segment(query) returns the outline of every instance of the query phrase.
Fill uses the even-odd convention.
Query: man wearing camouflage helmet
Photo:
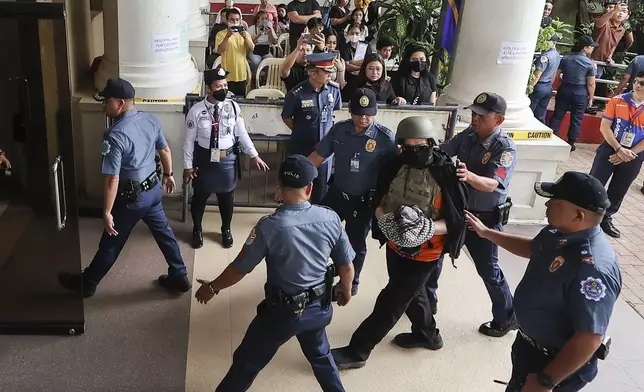
[[[396,139],[402,146],[401,154],[383,169],[379,177],[375,201],[377,206],[375,212],[376,221],[372,229],[374,238],[387,245],[386,251],[389,282],[377,298],[373,311],[362,323],[354,333],[348,346],[332,350],[338,369],[361,368],[374,348],[406,313],[412,324],[412,332],[396,335],[394,343],[403,348],[423,348],[434,350],[442,348],[443,342],[431,310],[429,300],[425,290],[425,283],[444,253],[450,253],[452,257],[457,257],[464,237],[465,227],[463,209],[467,207],[467,191],[464,184],[458,181],[454,164],[448,156],[435,146],[436,129],[427,117],[416,116],[403,119],[398,126]]]

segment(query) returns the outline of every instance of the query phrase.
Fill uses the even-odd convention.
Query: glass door
[[[69,293],[59,286],[57,276],[60,271],[80,272],[81,266],[74,159],[70,85],[64,5],[55,3],[38,3],[34,1],[0,2],[0,47],[4,48],[0,61],[0,148],[11,162],[12,170],[0,170],[0,209],[0,333],[77,334],[84,332],[83,297]]]

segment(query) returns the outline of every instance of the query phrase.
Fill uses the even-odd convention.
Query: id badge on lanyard
[[[359,157],[360,155],[359,153],[355,153],[353,156],[353,157],[350,162],[350,171],[356,173],[360,171],[360,161]]]
[[[220,155],[219,142],[219,128],[220,124],[218,120],[217,121],[218,108],[219,107],[215,106],[215,114],[211,113],[209,109],[208,111],[212,119],[212,123],[210,139],[210,163],[219,163],[221,154]]]
[[[631,148],[633,145],[635,137],[635,132],[633,132],[633,126],[634,122],[644,111],[644,103],[638,109],[634,115],[630,119],[627,126],[625,131],[622,135],[620,142],[620,145],[627,148]]]

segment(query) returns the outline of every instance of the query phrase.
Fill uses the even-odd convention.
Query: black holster
[[[334,278],[337,274],[336,269],[334,264],[330,264],[327,268],[325,276],[325,294],[323,299],[321,303],[323,309],[328,309],[329,306],[331,306],[333,294],[332,292],[334,280]]]
[[[237,177],[240,181],[242,177],[242,171],[241,158],[242,150],[239,142],[237,138],[236,138],[232,148],[234,153],[236,157],[235,160],[235,164],[237,173]]]
[[[496,207],[496,211],[498,215],[498,221],[501,225],[505,225],[507,224],[509,220],[509,216],[512,205],[513,207],[512,200],[509,196],[505,202]]]
[[[136,186],[133,181],[129,180],[128,180],[120,193],[121,195],[125,197],[128,202],[135,202],[137,199],[138,194],[137,191]]]

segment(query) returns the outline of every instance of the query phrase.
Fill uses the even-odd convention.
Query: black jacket
[[[442,196],[441,217],[446,220],[447,232],[447,240],[442,254],[449,253],[452,261],[460,256],[460,251],[464,244],[467,227],[464,211],[468,209],[468,190],[465,184],[458,180],[454,163],[446,153],[439,149],[433,149],[433,156],[432,163],[427,166],[432,177],[441,188]],[[403,164],[399,157],[380,170],[374,202],[374,212],[384,196],[388,193],[390,185]],[[388,241],[381,231],[374,215],[372,222],[372,238],[379,240],[381,246]]]

